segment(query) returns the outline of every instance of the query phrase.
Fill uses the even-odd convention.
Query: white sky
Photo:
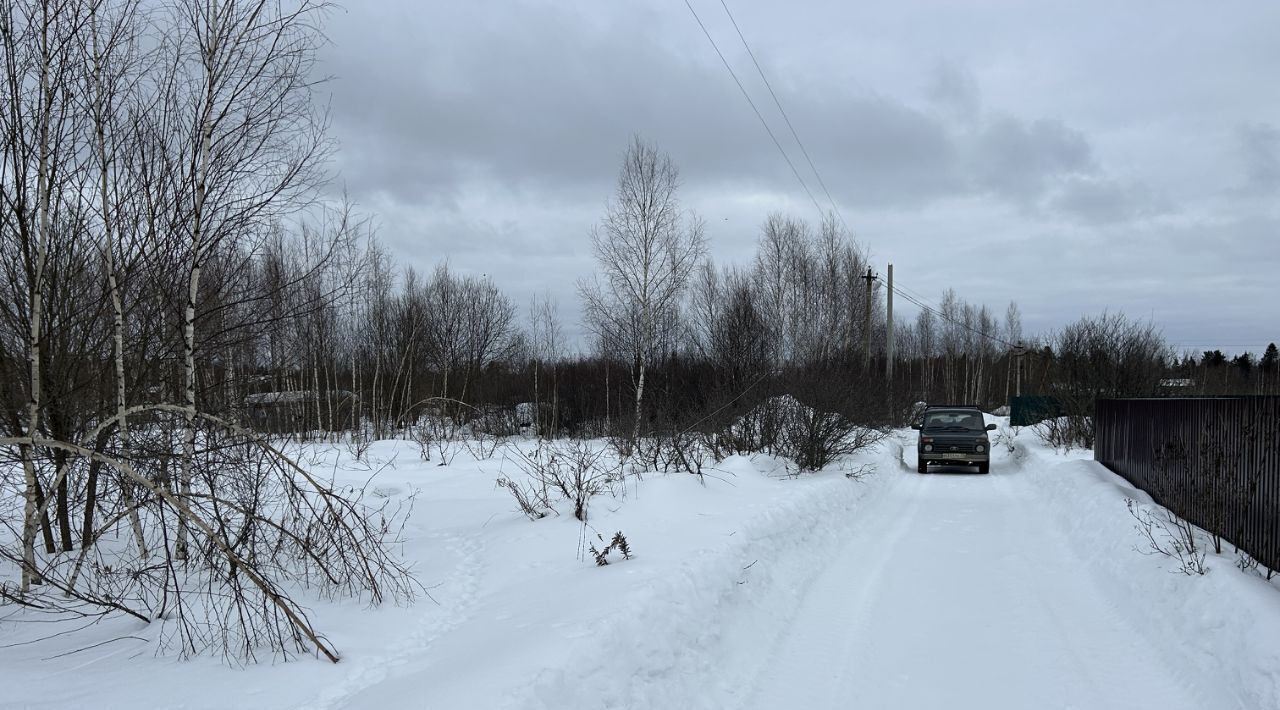
[[[1176,347],[1259,352],[1280,337],[1280,95],[1274,77],[1280,62],[1280,4],[1249,2],[1022,2],[1013,0],[874,3],[727,1],[838,207],[880,272],[892,261],[897,282],[937,303],[945,287],[1000,314],[1011,299],[1020,303],[1027,333],[1043,332],[1103,309],[1154,320]],[[461,271],[489,274],[521,307],[545,288],[559,301],[567,332],[579,330],[575,281],[594,270],[587,237],[612,192],[621,154],[636,132],[668,152],[683,172],[682,201],[706,219],[713,257],[722,264],[749,260],[764,216],[778,209],[815,222],[820,216],[734,84],[684,2],[419,2],[379,0],[351,4],[330,17],[323,62],[342,179],[336,184],[378,219],[380,237],[399,261],[426,270],[444,258]],[[824,208],[826,198],[796,147],[718,0],[690,0]],[[894,311],[913,318],[915,308],[901,301]]]

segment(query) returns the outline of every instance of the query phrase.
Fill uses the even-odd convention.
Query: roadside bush
[[[713,438],[712,451],[723,449],[737,454],[766,453],[791,459],[800,471],[814,471],[822,469],[837,459],[878,443],[889,433],[888,427],[860,425],[844,414],[807,405],[791,395],[781,395],[767,399],[735,421]]]
[[[1126,505],[1131,515],[1137,522],[1135,528],[1144,538],[1147,550],[1138,549],[1145,554],[1159,554],[1170,558],[1177,563],[1179,571],[1188,575],[1203,575],[1208,571],[1205,565],[1206,551],[1197,543],[1195,526],[1163,507],[1157,512],[1152,510],[1151,506],[1143,505],[1131,499],[1126,499]]]
[[[529,478],[534,489],[514,484],[509,477],[499,480],[499,485],[510,491],[525,514],[535,519],[543,516],[529,511],[550,510],[553,499],[564,499],[572,505],[575,518],[586,523],[588,515],[588,505],[591,498],[609,489],[610,485],[621,478],[621,466],[610,463],[608,448],[594,446],[588,441],[580,439],[565,439],[557,440],[539,439],[531,450],[512,447],[515,465]]]
[[[1069,451],[1073,448],[1092,449],[1095,441],[1095,433],[1093,417],[1078,415],[1068,415],[1043,420],[1034,426],[1036,433],[1042,441],[1056,450]]]
[[[746,455],[757,453],[775,453],[781,437],[781,427],[782,407],[775,397],[760,403],[729,422],[714,435],[713,445],[720,455],[727,453]]]
[[[823,411],[803,405],[793,399],[784,404],[780,428],[781,434],[778,450],[779,454],[794,461],[801,471],[818,471],[842,456],[849,455],[881,441],[888,433],[888,429],[867,427],[855,423],[843,415],[835,412]]]

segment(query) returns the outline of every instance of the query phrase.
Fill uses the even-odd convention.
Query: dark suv
[[[920,431],[918,442],[918,473],[927,473],[928,464],[976,465],[982,475],[990,472],[990,445],[986,432],[997,429],[995,424],[984,425],[983,413],[976,407],[959,405],[930,406],[924,411],[921,422],[913,424],[912,428]]]

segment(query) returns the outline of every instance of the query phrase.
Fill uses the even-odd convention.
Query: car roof
[[[953,421],[976,422],[985,421],[981,411],[973,409],[959,408],[939,408],[929,410],[922,415],[922,421],[930,421],[932,422],[954,420]]]

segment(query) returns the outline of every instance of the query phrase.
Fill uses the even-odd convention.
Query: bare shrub
[[[463,440],[463,444],[466,449],[477,461],[490,459],[494,457],[498,449],[503,443],[503,438],[494,434],[478,431],[471,436]]]
[[[801,471],[820,471],[838,458],[849,455],[880,442],[888,433],[887,429],[859,425],[838,412],[822,411],[798,404],[790,406],[782,420],[782,439],[779,453],[794,461]]]
[[[1249,573],[1258,576],[1264,576],[1259,562],[1245,551],[1241,550],[1236,550],[1236,557],[1235,566],[1243,572]],[[1270,580],[1270,570],[1268,570],[1265,578]]]
[[[775,453],[779,446],[782,436],[783,408],[775,397],[759,403],[732,421],[717,434],[714,447],[740,455],[747,455],[755,453]]]
[[[710,459],[714,458],[706,436],[698,432],[672,429],[658,432],[637,451],[643,451],[650,470],[664,472],[681,472],[702,476],[704,464]]]
[[[130,409],[133,414],[145,409],[166,416],[134,430],[129,451],[108,455],[65,442],[43,439],[25,440],[39,451],[64,451],[72,456],[56,469],[47,456],[41,476],[55,487],[59,478],[81,474],[97,461],[113,473],[119,486],[131,485],[130,509],[117,504],[92,528],[91,537],[76,553],[39,555],[35,563],[43,584],[11,599],[54,616],[103,616],[120,613],[160,626],[161,646],[176,648],[182,657],[211,652],[230,658],[254,660],[264,650],[285,659],[297,653],[319,653],[336,662],[339,655],[315,629],[294,593],[306,589],[322,597],[364,597],[374,603],[411,600],[417,586],[406,567],[392,555],[407,508],[393,506],[390,500],[369,504],[362,489],[341,490],[309,473],[265,440],[235,425],[200,413],[194,456],[189,460],[190,485],[176,486],[177,456],[172,446],[187,410],[170,404]],[[187,557],[177,556],[176,532],[184,522],[188,533]],[[0,558],[24,565],[21,550],[0,545]],[[138,539],[127,533],[129,513],[139,516]],[[0,446],[15,447],[23,440],[7,437]]]
[[[1160,512],[1153,512],[1149,506],[1141,505],[1131,499],[1126,498],[1126,507],[1137,522],[1135,527],[1145,540],[1146,550],[1138,550],[1147,554],[1160,554],[1176,561],[1179,571],[1188,575],[1203,575],[1208,571],[1205,565],[1206,551],[1197,544],[1195,526],[1163,507]]]
[[[497,479],[496,485],[505,489],[510,493],[517,503],[522,513],[532,520],[537,520],[545,517],[554,510],[546,496],[548,491],[544,488],[540,490],[537,486],[532,486],[526,483],[518,483],[505,476]]]
[[[473,435],[487,434],[492,436],[503,437],[517,436],[521,433],[520,421],[515,407],[489,405],[475,408],[469,422],[469,427]]]
[[[865,413],[866,403],[858,398],[841,394],[841,385],[826,382],[812,385],[797,385],[796,389],[812,399],[807,401],[788,393],[766,398],[740,414],[702,440],[704,453],[719,459],[728,454],[745,455],[763,453],[791,459],[799,471],[814,471],[822,469],[838,459],[877,444],[889,434],[889,428],[882,423],[864,424],[858,422],[872,420]],[[818,393],[823,387],[836,391],[831,394]],[[798,374],[794,379],[797,384],[802,379]],[[864,413],[855,419],[855,411]]]
[[[622,472],[620,465],[609,465],[609,451],[603,447],[593,447],[590,442],[578,439],[552,440],[541,439],[530,451],[513,446],[515,464],[544,492],[541,499],[549,502],[554,494],[572,504],[575,518],[583,522],[587,521],[589,500],[607,490],[610,484],[620,479]]]
[[[345,445],[348,452],[353,458],[359,461],[364,461],[373,440],[372,432],[366,427],[362,425],[353,428],[349,435],[345,440]]]
[[[1016,439],[1018,432],[1016,427],[1012,431],[1008,430],[999,431],[992,440],[993,447],[998,446],[1003,447],[1009,455],[1014,455],[1017,450],[1017,444]]]
[[[413,425],[409,427],[408,437],[418,445],[420,458],[426,462],[431,461],[433,448],[435,442],[432,427],[427,424],[424,420],[421,419]]]
[[[847,467],[844,472],[845,477],[854,480],[860,480],[876,472],[876,467],[871,464],[861,464],[855,467]]]
[[[1065,453],[1073,448],[1092,449],[1095,437],[1093,420],[1092,416],[1074,415],[1068,415],[1043,420],[1034,426],[1037,436],[1046,444]]]
[[[439,460],[438,466],[449,466],[456,455],[463,445],[460,441],[460,428],[452,416],[446,415],[439,416],[429,416],[424,419],[423,428],[426,432],[422,435],[429,439],[430,445]]]

